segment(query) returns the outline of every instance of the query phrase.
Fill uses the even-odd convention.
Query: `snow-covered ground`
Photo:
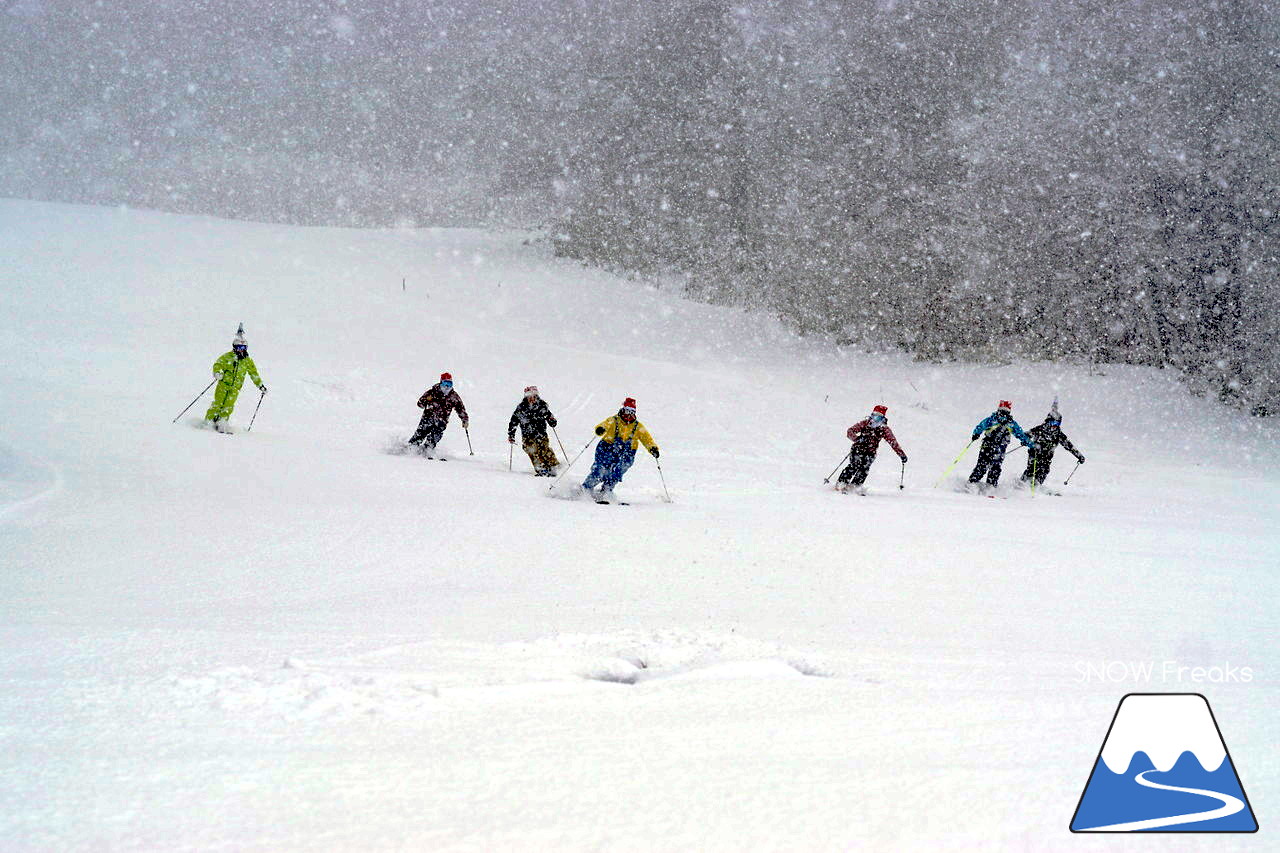
[[[1199,691],[1208,697],[1265,835],[1279,800],[1280,428],[1188,395],[1171,374],[1110,366],[1104,376],[1063,365],[938,366],[863,355],[796,338],[769,318],[705,305],[551,257],[546,245],[485,231],[362,231],[292,228],[108,209],[0,201],[0,677],[0,845],[6,850],[235,850],[1256,849],[1263,836],[1080,838],[1066,829],[1120,696],[1129,691]],[[572,454],[628,395],[662,447],[669,505],[652,460],[642,453],[621,488],[631,507],[552,499],[519,453],[509,474],[506,419],[529,383],[540,385]],[[1049,482],[1063,494],[986,499],[933,486],[999,397],[1010,398],[1024,428],[1038,424],[1056,394],[1068,434],[1089,458],[1067,487],[1071,456],[1061,451]],[[269,391],[252,432],[227,438],[193,427],[209,397],[173,425],[242,320]],[[835,495],[821,481],[848,447],[843,431],[881,401],[910,459],[902,492],[896,458],[884,449],[863,497]],[[455,419],[443,442],[447,464],[385,452],[417,424],[416,397],[447,369],[470,410],[474,458]],[[1231,668],[1239,680],[1212,684],[1164,663]],[[258,394],[247,384],[235,420],[246,426]],[[1121,677],[1122,664],[1150,664],[1151,679]]]

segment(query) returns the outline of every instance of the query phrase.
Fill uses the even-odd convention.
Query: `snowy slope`
[[[1112,367],[1104,377],[1061,365],[937,366],[858,354],[795,338],[769,318],[704,305],[560,260],[518,235],[465,231],[376,232],[293,228],[129,211],[0,201],[0,364],[0,603],[0,836],[10,850],[775,849],[1057,849],[1103,843],[1067,836],[1067,825],[1119,697],[1130,690],[1196,690],[1208,696],[1264,830],[1280,788],[1277,670],[1280,466],[1277,428],[1187,395],[1171,375]],[[507,473],[506,419],[527,383],[541,386],[572,454],[628,395],[657,439],[674,504],[665,503],[654,462],[642,454],[621,488],[630,508],[551,499],[520,457]],[[1060,453],[1049,482],[1064,494],[989,500],[932,487],[998,398],[1011,398],[1024,428],[1039,422],[1055,394],[1087,463],[1065,487],[1069,455]],[[251,433],[225,437],[170,421],[203,386],[240,320],[270,392]],[[881,401],[910,458],[903,492],[894,455],[882,452],[865,498],[832,494],[821,482],[848,447],[843,431]],[[384,452],[417,424],[416,397],[445,369],[470,408],[474,458],[455,420],[443,442],[446,464]],[[1216,684],[1158,680],[1162,661],[1251,667],[1251,681]],[[1155,680],[1085,678],[1082,663],[1156,661]],[[246,385],[235,420],[245,426],[258,396]],[[1243,838],[1212,838],[1214,850],[1245,846]],[[1174,849],[1172,841],[1146,837],[1141,849]]]

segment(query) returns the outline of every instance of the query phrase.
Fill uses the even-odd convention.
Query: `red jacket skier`
[[[442,374],[438,383],[423,393],[417,404],[423,411],[417,430],[409,440],[409,444],[420,445],[427,456],[432,455],[444,432],[451,412],[456,410],[465,430],[469,424],[469,418],[462,400],[453,387],[452,375],[446,372]]]
[[[875,459],[881,439],[887,442],[905,464],[907,457],[887,423],[887,406],[877,405],[870,416],[849,428],[846,435],[852,443],[849,463],[838,478],[836,489],[843,492],[848,490],[851,486],[861,491],[870,468]]]

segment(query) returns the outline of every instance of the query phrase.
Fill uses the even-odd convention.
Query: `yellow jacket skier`
[[[636,450],[642,444],[656,460],[659,456],[659,449],[648,430],[636,418],[636,400],[627,397],[618,413],[606,419],[595,428],[595,433],[600,439],[596,447],[594,465],[581,487],[598,502],[610,502],[613,497],[613,490],[634,462]],[[602,487],[598,496],[592,492],[598,484]]]
[[[216,385],[213,403],[206,413],[206,418],[218,432],[230,432],[229,421],[247,374],[264,395],[267,389],[258,372],[255,363],[248,355],[247,340],[241,325],[232,343],[232,350],[219,357],[213,364],[213,376],[219,380]]]

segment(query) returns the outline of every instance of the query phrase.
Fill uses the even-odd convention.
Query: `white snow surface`
[[[1276,426],[1189,395],[1172,374],[1124,367],[928,365],[797,338],[770,317],[682,300],[678,294],[562,261],[529,236],[479,231],[306,229],[112,209],[0,200],[0,413],[0,836],[5,850],[940,850],[1245,849],[1259,836],[1081,839],[1066,830],[1119,698],[1127,692],[1204,692],[1264,828],[1279,796],[1280,446]],[[661,446],[669,504],[652,459],[642,453],[619,490],[631,507],[551,499],[518,450],[509,474],[505,423],[526,384],[540,386],[572,455],[628,395]],[[998,399],[1009,398],[1024,428],[1039,423],[1055,395],[1087,463],[1063,486],[1074,460],[1061,450],[1049,480],[1059,496],[1006,489],[993,500],[955,491],[956,474],[933,486]],[[172,425],[242,321],[269,392],[249,433],[256,392],[246,384],[230,438],[195,428],[209,397]],[[882,401],[908,455],[905,491],[890,450],[874,464],[867,497],[835,494],[821,481],[848,447],[844,430]],[[447,369],[470,410],[474,457],[455,419],[441,444],[447,463],[386,453],[417,424],[416,397]],[[1163,663],[1250,669],[1250,679],[1160,680]],[[1093,677],[1105,662],[1156,662],[1153,679]],[[1020,472],[1020,452],[1006,465],[1006,484]],[[565,481],[585,476],[588,453]]]

